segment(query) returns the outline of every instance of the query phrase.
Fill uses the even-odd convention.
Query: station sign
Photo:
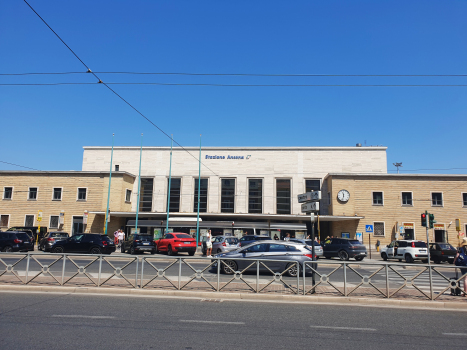
[[[312,191],[302,194],[298,195],[298,201],[299,203],[312,202],[321,200],[321,191]]]
[[[316,211],[319,211],[319,202],[308,202],[301,205],[301,212],[304,213]]]

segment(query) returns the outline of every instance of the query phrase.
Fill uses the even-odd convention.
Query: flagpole
[[[110,200],[111,179],[112,173],[113,154],[114,142],[114,132],[112,138],[111,158],[110,163],[109,182],[108,190],[107,207],[105,217],[105,222],[104,235],[107,235],[108,223],[109,208]]]
[[[198,194],[197,213],[197,222],[196,241],[197,246],[198,248],[199,236],[199,223],[200,203],[200,194],[201,174],[201,137],[202,135],[200,133],[200,141],[199,160],[199,168],[198,187]]]
[[[172,157],[173,139],[173,133],[171,136],[171,147],[170,156],[169,175],[168,191],[167,202],[167,212],[166,229],[165,233],[169,232],[168,231],[169,219],[170,199],[171,185],[171,171]]]
[[[135,223],[135,232],[133,233],[137,233],[138,223],[138,219],[140,202],[140,198],[141,180],[141,166],[142,154],[143,136],[143,132],[141,135],[140,160],[139,165],[138,188],[137,197],[136,220]]]

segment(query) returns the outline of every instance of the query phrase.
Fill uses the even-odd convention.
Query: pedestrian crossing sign
[[[373,233],[373,225],[366,225],[366,233]]]

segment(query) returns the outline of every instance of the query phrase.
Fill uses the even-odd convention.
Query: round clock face
[[[340,190],[337,196],[339,200],[343,202],[347,202],[349,199],[350,195],[348,191],[346,190]]]

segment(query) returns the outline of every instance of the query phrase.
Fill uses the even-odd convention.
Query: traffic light
[[[436,220],[435,222],[434,217],[435,219],[434,214],[429,214],[429,228],[433,228],[434,227],[434,223],[436,223]]]
[[[424,227],[428,226],[427,225],[427,217],[426,213],[422,213],[421,216],[421,225]]]

